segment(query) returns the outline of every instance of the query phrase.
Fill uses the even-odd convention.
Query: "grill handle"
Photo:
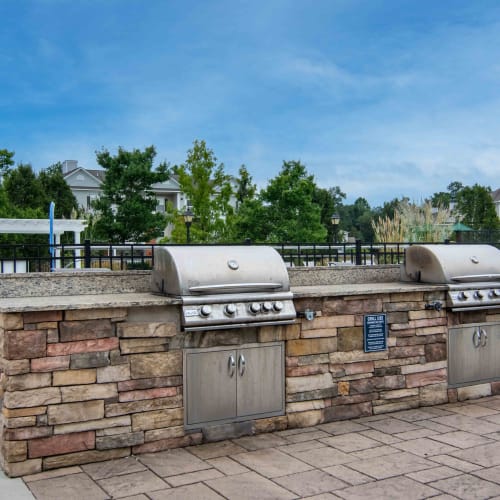
[[[479,348],[481,345],[481,330],[479,327],[475,329],[472,337],[472,341],[475,348]]]
[[[453,281],[463,282],[496,281],[500,279],[500,274],[496,273],[488,274],[467,275],[455,276],[451,277],[452,282]]]
[[[240,354],[238,361],[238,365],[239,371],[240,376],[243,376],[245,372],[246,366],[246,361],[244,356],[242,355],[244,354]]]
[[[481,347],[485,347],[487,345],[488,341],[488,336],[485,330],[481,328],[480,329]]]
[[[234,376],[236,364],[235,359],[233,355],[230,355],[228,359],[228,373],[231,378]]]
[[[193,293],[226,293],[246,291],[252,291],[275,290],[284,286],[280,283],[270,283],[234,283],[206,285],[201,285],[189,287],[189,291]]]

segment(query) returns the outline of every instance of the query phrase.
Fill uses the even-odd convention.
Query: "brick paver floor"
[[[476,400],[416,409],[340,422],[334,422],[303,429],[295,429],[143,455],[106,462],[66,468],[24,477],[24,482],[37,500],[92,500],[122,498],[132,500],[193,499],[197,500],[236,499],[287,499],[306,498],[318,500],[349,499],[462,499],[500,499],[500,395]]]

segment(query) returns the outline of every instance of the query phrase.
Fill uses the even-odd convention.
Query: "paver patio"
[[[5,498],[49,500],[66,499],[78,500],[124,498],[131,500],[193,499],[198,500],[239,499],[286,499],[307,498],[316,500],[355,499],[475,499],[500,498],[500,395],[476,400],[399,412],[354,420],[328,423],[305,429],[296,429],[135,456],[112,461],[58,469],[22,478],[27,489],[20,480],[1,478]]]

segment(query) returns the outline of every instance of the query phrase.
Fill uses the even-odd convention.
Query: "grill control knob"
[[[249,309],[250,313],[255,314],[256,314],[261,311],[261,306],[259,303],[255,302],[254,302],[249,305]]]
[[[283,310],[283,303],[280,301],[275,301],[273,305],[273,309],[277,312],[279,312]]]
[[[473,295],[475,299],[482,299],[484,295],[482,294],[484,293],[478,290],[476,291],[475,291]]]
[[[496,298],[500,297],[500,289],[496,289],[498,290],[491,290],[489,293],[489,297],[493,299]]]
[[[464,291],[460,291],[457,295],[457,299],[461,301],[464,301],[468,299],[468,293],[467,295]]]
[[[236,305],[231,303],[232,304],[227,304],[224,308],[224,313],[228,316],[232,316],[236,313],[237,309]]]
[[[265,301],[262,305],[262,310],[265,312],[270,312],[273,308],[273,304],[271,302]]]
[[[212,312],[212,307],[209,305],[203,305],[200,309],[200,315],[203,317],[208,317]]]

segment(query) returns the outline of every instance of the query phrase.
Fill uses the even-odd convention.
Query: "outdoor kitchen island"
[[[59,273],[3,276],[0,286],[0,322],[2,342],[2,426],[1,461],[6,474],[14,477],[67,466],[100,461],[239,436],[424,406],[500,393],[500,381],[494,380],[449,388],[447,368],[447,329],[460,321],[457,314],[429,307],[437,301],[445,302],[446,286],[401,282],[398,266],[298,269],[289,270],[294,304],[299,317],[292,324],[200,331],[183,331],[180,324],[180,300],[150,293],[150,273],[146,271],[96,273]],[[208,415],[210,425],[186,425],[185,385],[190,383],[184,362],[189,353],[227,353],[248,356],[243,371],[248,375],[254,367],[251,355],[274,365],[274,371],[261,364],[254,393],[249,395],[240,412],[237,399],[240,388],[232,389],[235,417],[224,417],[219,425]],[[386,345],[375,342],[365,353],[370,320],[380,326],[387,323]],[[470,314],[469,321],[499,324],[500,313],[488,310]],[[258,392],[269,388],[274,396],[262,403]],[[232,367],[225,364],[219,376],[232,374]],[[235,366],[234,378],[241,375],[242,366]],[[282,397],[279,407],[265,407]],[[217,380],[217,373],[207,374],[207,380]]]

